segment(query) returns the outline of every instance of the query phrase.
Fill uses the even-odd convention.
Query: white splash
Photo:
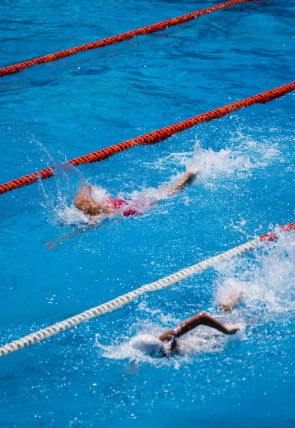
[[[151,362],[154,360],[153,356],[149,352],[145,352],[151,350],[149,345],[151,345],[158,342],[158,337],[150,334],[139,334],[130,339],[126,338],[120,343],[113,345],[102,345],[99,340],[98,336],[96,336],[95,344],[94,346],[98,347],[103,352],[103,356],[110,359],[115,359],[120,360],[125,359],[136,362],[142,361]],[[148,339],[146,344],[143,341],[143,336]]]
[[[217,266],[218,278],[215,285],[216,291],[216,304],[207,312],[227,325],[236,325],[241,329],[234,335],[228,336],[207,327],[201,326],[181,338],[179,342],[181,349],[181,357],[188,361],[189,356],[206,353],[219,352],[234,343],[245,340],[248,329],[249,323],[265,323],[279,319],[282,314],[284,320],[294,316],[295,308],[295,232],[280,232],[278,242],[267,244],[261,249],[251,255],[226,261]],[[97,339],[96,346],[102,350],[105,357],[113,359],[125,359],[137,362],[147,362],[155,365],[159,359],[149,355],[150,345],[157,346],[159,335],[163,333],[163,327],[151,323],[150,318],[156,316],[161,323],[167,325],[166,329],[170,328],[183,320],[172,319],[168,315],[159,313],[159,308],[150,308],[141,301],[140,310],[146,314],[148,320],[143,323],[138,323],[130,329],[144,329],[144,333],[137,334],[122,338],[114,345],[102,346]],[[242,302],[232,313],[221,315],[217,308],[217,304],[239,290],[244,292]],[[180,358],[176,357],[169,360],[174,364],[180,364]],[[133,345],[139,342],[139,346]],[[160,360],[168,360],[164,358]]]
[[[176,165],[183,165],[187,171],[194,170],[198,167],[200,171],[198,176],[202,183],[209,186],[217,182],[222,178],[236,177],[243,178],[250,176],[254,170],[264,168],[268,166],[282,156],[281,152],[279,151],[277,142],[271,141],[256,141],[245,136],[241,132],[237,132],[237,135],[224,144],[224,148],[218,151],[203,148],[201,142],[197,138],[193,152],[175,153],[171,154],[167,157],[158,161],[160,167],[173,164]]]
[[[281,232],[277,243],[267,243],[261,250],[256,250],[252,257],[237,259],[223,263],[217,267],[220,276],[217,282],[217,300],[220,301],[233,292],[239,289],[244,291],[244,300],[246,308],[250,315],[255,313],[260,312],[262,317],[272,318],[280,314],[295,311],[295,232]]]

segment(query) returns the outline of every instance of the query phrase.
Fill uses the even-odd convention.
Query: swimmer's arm
[[[160,192],[160,196],[153,199],[152,203],[160,202],[159,201],[173,195],[192,183],[198,172],[197,168],[196,170],[186,172],[182,178],[179,181],[172,185],[168,186],[161,186],[159,189]]]
[[[62,236],[57,240],[55,241],[49,241],[45,243],[45,245],[50,251],[59,245],[63,244],[66,241],[81,235],[92,229],[101,227],[107,223],[109,219],[104,219],[101,223],[97,224],[97,219],[93,218],[93,220],[92,218],[93,224],[87,225],[86,227],[82,228],[78,228],[74,230],[70,233]]]
[[[200,325],[205,325],[209,327],[213,328],[225,334],[233,334],[240,330],[236,327],[227,327],[214,318],[204,313],[200,313],[187,320],[183,322],[177,326],[161,335],[159,338],[163,342],[172,340],[173,343],[176,339],[182,336]]]
[[[168,196],[172,195],[180,191],[184,188],[192,183],[198,171],[197,170],[195,171],[190,171],[186,172],[182,178],[176,183],[163,189],[163,190],[166,194]]]
[[[80,229],[76,229],[72,232],[68,234],[62,236],[57,240],[53,241],[49,241],[45,243],[45,245],[50,251],[59,245],[63,244],[66,241],[76,237],[83,234],[88,230],[91,228],[92,228],[96,225],[89,225],[91,226],[87,226],[87,228]]]
[[[226,300],[219,303],[220,309],[221,307],[222,312],[230,312],[240,304],[243,298],[244,292],[243,290],[238,290],[227,298]]]

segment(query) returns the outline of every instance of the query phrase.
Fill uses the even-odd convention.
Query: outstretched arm
[[[198,170],[194,170],[196,171],[190,171],[186,172],[182,178],[179,181],[172,185],[165,188],[164,189],[165,193],[169,196],[174,194],[180,191],[184,188],[192,183],[198,172]]]
[[[198,168],[193,171],[189,171],[184,174],[183,177],[174,184],[166,187],[162,186],[159,188],[165,197],[170,196],[180,191],[184,188],[192,183],[198,172]]]
[[[176,183],[169,186],[160,186],[158,190],[160,191],[160,194],[151,201],[151,204],[158,203],[156,202],[162,201],[161,200],[173,195],[192,183],[198,172],[198,171],[197,167],[195,170],[189,171],[185,173],[181,179],[176,182]]]
[[[158,338],[162,341],[170,341],[174,342],[178,338],[182,336],[191,330],[201,325],[205,325],[215,329],[225,334],[233,334],[240,330],[236,327],[229,328],[224,325],[214,318],[210,316],[205,313],[200,313],[183,322],[172,329],[166,332]]]
[[[54,241],[49,241],[45,243],[45,245],[50,251],[59,245],[63,244],[66,241],[81,235],[85,233],[91,229],[102,227],[107,221],[107,219],[104,220],[104,221],[99,224],[91,224],[86,226],[82,228],[77,228],[68,234],[62,236],[58,239]]]

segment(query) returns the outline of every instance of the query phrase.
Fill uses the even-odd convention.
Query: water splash
[[[207,312],[227,325],[237,325],[240,329],[238,333],[232,336],[225,335],[207,327],[201,326],[181,338],[179,342],[183,351],[179,357],[171,358],[168,363],[179,364],[183,361],[190,364],[192,355],[197,355],[205,353],[220,352],[228,347],[247,339],[248,335],[253,333],[253,328],[258,323],[266,326],[270,322],[285,323],[290,317],[294,317],[295,309],[295,233],[291,232],[287,233],[281,232],[277,242],[268,244],[257,250],[251,255],[222,262],[216,268],[219,277],[215,280],[215,302]],[[115,345],[103,346],[97,338],[95,345],[99,348],[104,357],[112,359],[125,359],[131,361],[152,364],[167,364],[167,359],[152,358],[143,348],[133,346],[135,341],[140,340],[143,334],[150,336],[154,342],[163,332],[163,324],[165,329],[169,328],[184,320],[172,318],[166,314],[159,314],[160,308],[150,308],[146,299],[140,303],[138,310],[146,316],[148,320],[138,322],[129,328],[129,334],[116,340]],[[229,314],[221,314],[218,308],[218,303],[225,300],[238,289],[244,292],[242,303]],[[152,318],[157,319],[157,324],[152,323]]]
[[[54,176],[49,185],[40,180],[38,183],[44,197],[41,203],[44,209],[44,214],[47,218],[48,222],[52,224],[63,225],[84,225],[89,223],[89,219],[79,210],[74,206],[74,199],[80,189],[86,186],[87,182],[79,169],[76,168],[68,162],[59,162],[54,159],[46,148],[41,142],[34,140],[34,141],[42,150],[46,157],[47,163],[47,167],[54,167]]]
[[[95,345],[102,353],[104,357],[111,359],[119,360],[126,359],[130,361],[137,362],[148,362],[152,363],[154,359],[153,357],[139,349],[133,346],[133,342],[140,338],[143,335],[141,334],[135,336],[129,341],[127,337],[120,343],[118,340],[117,343],[113,345],[104,345],[100,343],[99,336],[96,336]],[[152,341],[157,340],[157,336],[149,334],[146,334]]]
[[[221,150],[217,151],[205,147],[196,137],[196,141],[193,152],[173,153],[165,158],[158,161],[160,167],[173,163],[184,166],[187,171],[197,168],[201,169],[198,175],[202,183],[206,185],[218,184],[221,179],[235,177],[243,179],[252,175],[252,171],[267,167],[279,158],[281,162],[282,155],[279,149],[278,142],[272,141],[257,141],[245,136],[242,132],[238,131],[224,146]]]
[[[149,332],[144,334],[140,333],[135,335],[130,338],[126,337],[120,340],[117,340],[115,344],[111,345],[105,345],[101,344],[99,336],[96,337],[94,346],[98,348],[103,357],[116,360],[127,360],[136,363],[146,363],[154,365],[172,364],[176,367],[180,366],[181,361],[192,362],[190,357],[205,353],[219,352],[234,342],[239,341],[244,329],[243,325],[240,325],[241,330],[234,336],[227,336],[214,330],[201,326],[195,331],[186,335],[179,340],[181,350],[178,356],[174,355],[168,358],[161,358],[154,352],[155,346],[159,341],[158,337],[163,331],[158,330],[158,334]],[[142,346],[137,346],[138,342]]]
[[[255,252],[251,257],[243,258],[225,262],[218,266],[219,278],[217,282],[217,300],[219,301],[236,289],[240,289],[244,291],[244,296],[245,308],[249,315],[258,314],[260,320],[274,319],[282,314],[286,317],[294,315],[295,309],[295,232],[281,232],[279,239],[276,243],[268,244]]]

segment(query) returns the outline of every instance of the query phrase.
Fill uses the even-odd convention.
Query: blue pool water
[[[0,289],[1,345],[97,305],[266,233],[277,225],[294,222],[294,150],[295,94],[291,93],[268,104],[254,106],[182,133],[154,146],[137,147],[102,162],[65,171],[59,166],[56,177],[0,196],[1,280]],[[294,407],[295,235],[293,231],[250,255],[226,262],[162,291],[146,295],[117,311],[91,321],[31,347],[0,359],[0,426],[59,427],[149,427],[154,424],[164,427],[295,427]],[[1,133],[0,183],[5,182],[38,170],[146,133],[294,80],[295,27],[295,0],[284,2],[280,0],[245,4],[220,11],[164,31],[36,67],[0,79]],[[210,1],[134,0],[34,2],[30,0],[12,2],[5,0],[1,2],[0,49],[1,67],[140,27],[212,5]],[[72,201],[78,186],[84,180],[115,197],[130,199],[153,195],[158,186],[175,182],[191,163],[200,165],[201,173],[190,188],[159,204],[142,216],[120,217],[95,228],[88,228],[89,223],[74,207]],[[221,320],[240,325],[239,334],[228,338],[203,327],[183,340],[185,355],[170,359],[153,359],[137,352],[129,345],[130,338],[142,333],[157,335],[199,311],[205,311]],[[216,302],[237,288],[246,290],[243,304],[230,315],[221,315]],[[45,243],[59,241],[68,233],[76,236],[49,250]]]

